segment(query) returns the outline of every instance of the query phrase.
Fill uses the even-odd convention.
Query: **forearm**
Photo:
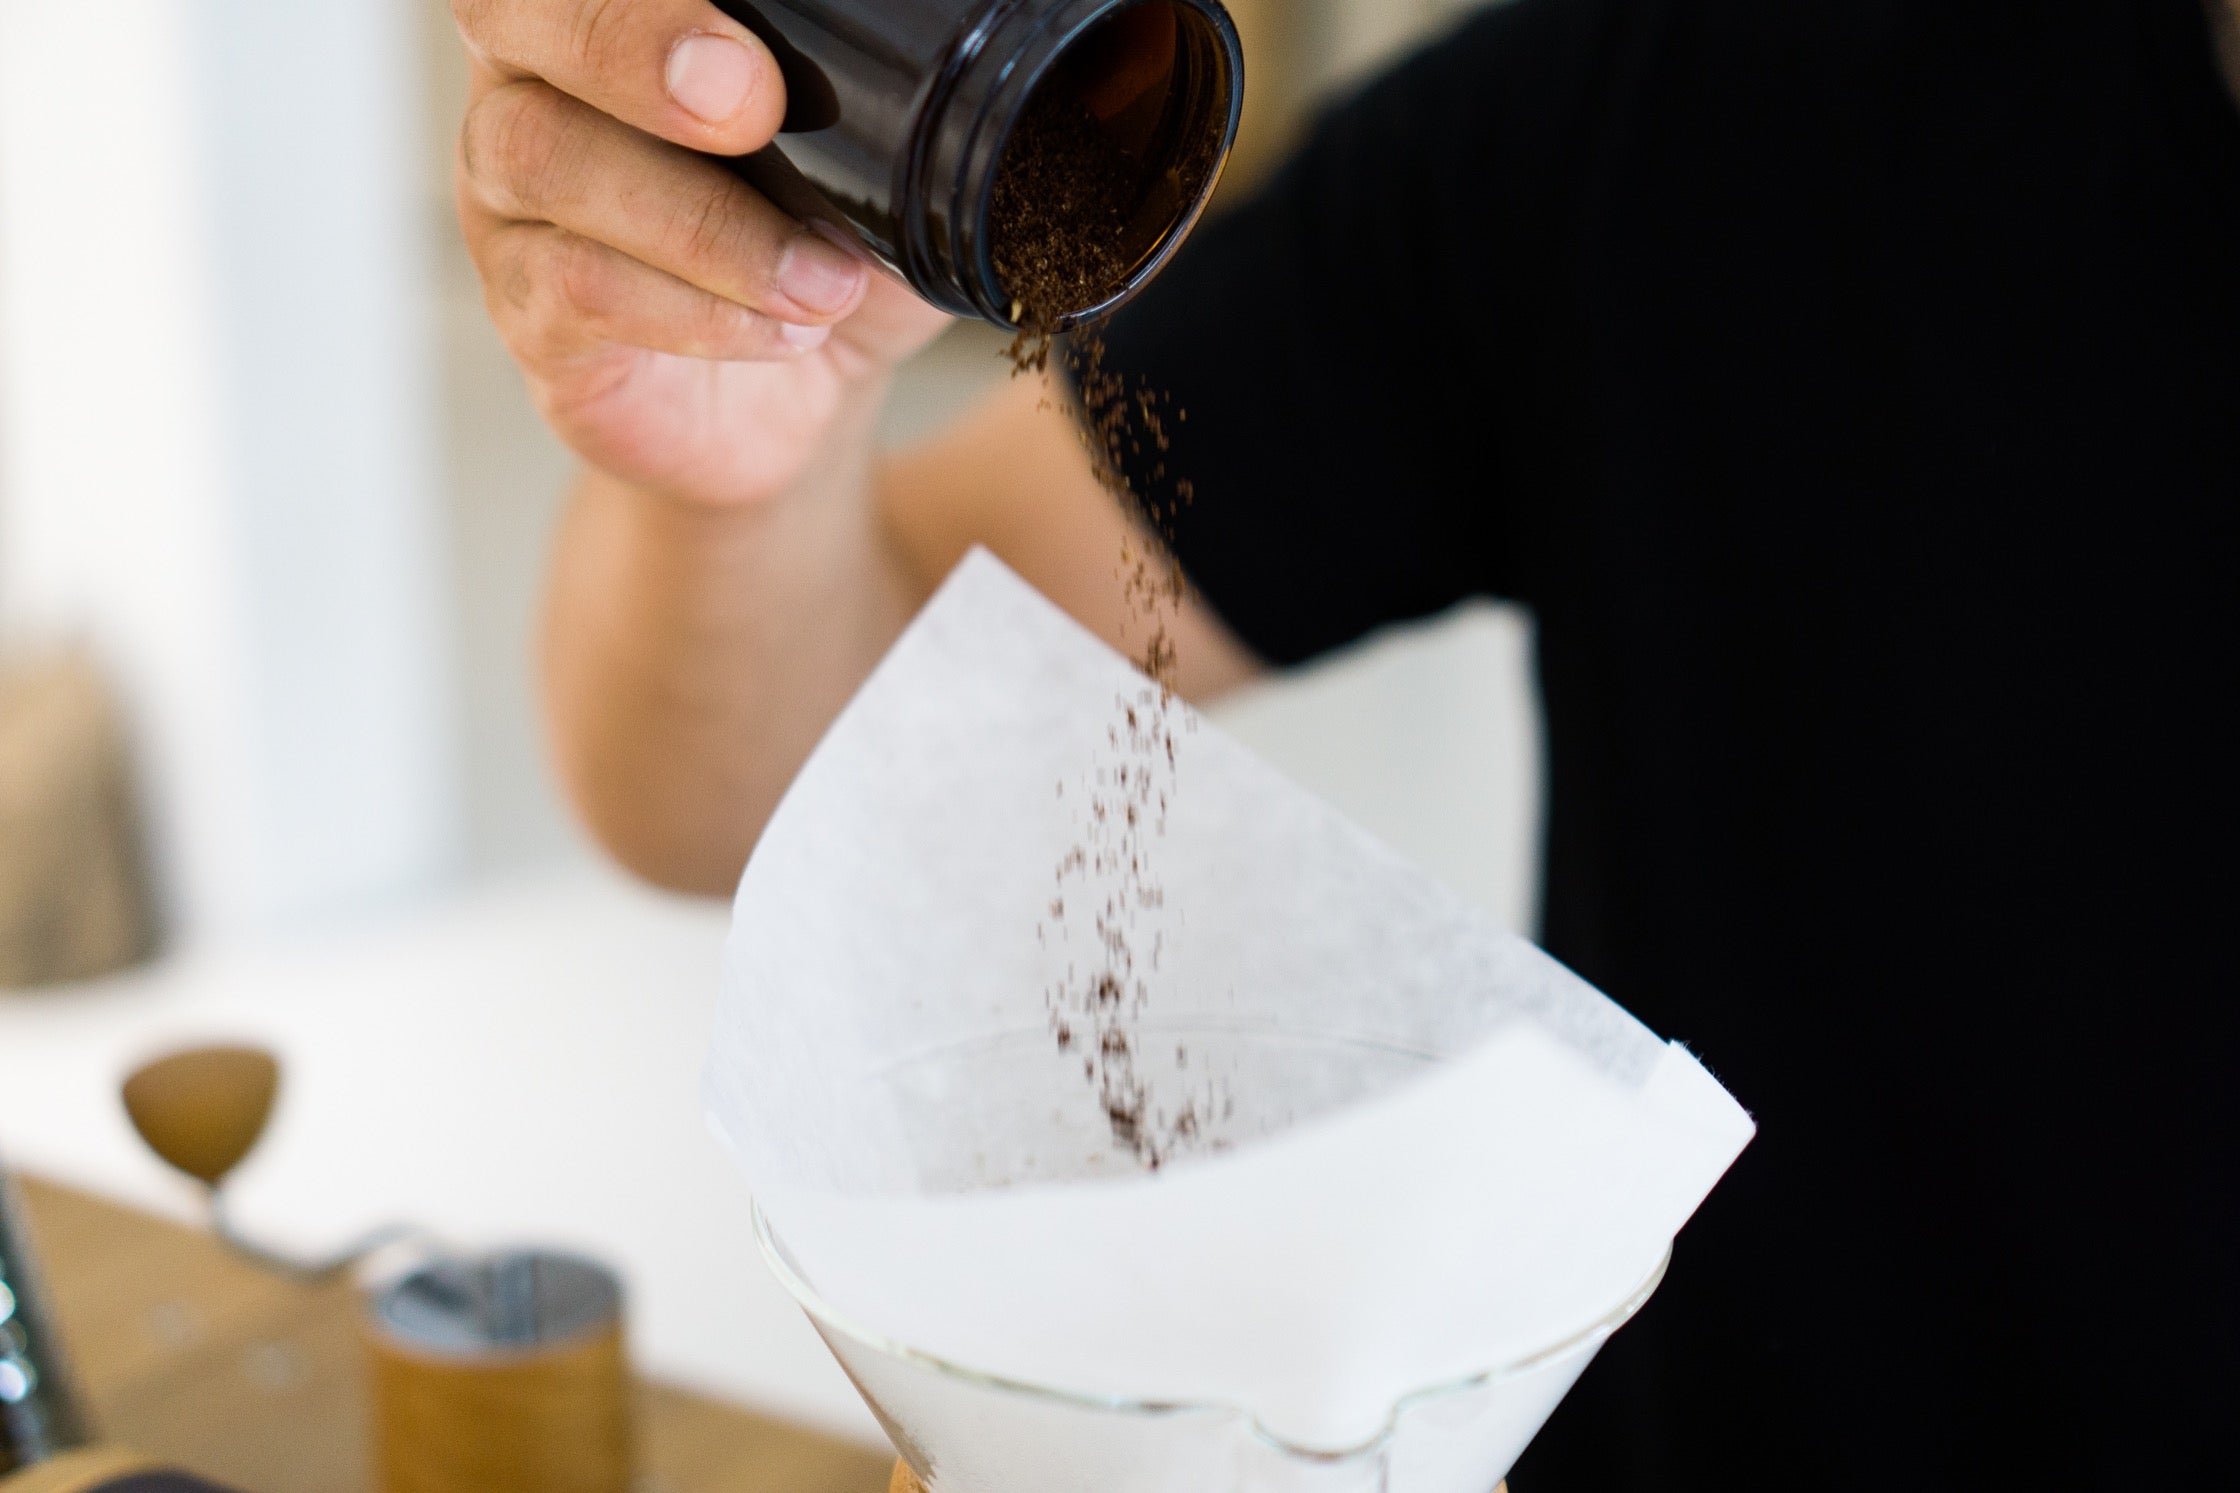
[[[682,891],[728,894],[769,816],[820,735],[900,631],[929,586],[892,543],[873,497],[869,433],[860,429],[833,443],[841,455],[775,501],[735,507],[683,503],[594,472],[579,482],[557,538],[543,644],[547,706],[561,777],[585,822],[609,850],[639,875]],[[868,427],[869,408],[842,417]]]
[[[935,442],[880,464],[873,454],[871,396],[849,412],[801,484],[770,502],[736,506],[679,502],[595,474],[580,485],[558,538],[546,627],[547,706],[563,777],[583,818],[609,851],[642,876],[681,890],[727,894],[787,786],[829,724],[932,590],[972,544],[985,544],[1045,594],[1124,651],[1139,652],[1156,629],[1174,644],[1182,692],[1203,699],[1249,679],[1259,664],[1194,597],[1149,616],[1124,585],[1122,555],[1149,542],[1093,477],[1078,431],[1038,381],[1019,380]]]

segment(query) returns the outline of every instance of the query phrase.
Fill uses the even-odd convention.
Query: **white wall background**
[[[439,884],[458,845],[446,652],[451,587],[438,543],[434,374],[415,147],[424,109],[419,56],[407,14],[381,0],[117,0],[98,6],[0,0],[0,622],[10,633],[85,635],[115,669],[142,737],[165,901],[174,930],[190,940],[265,933]]]

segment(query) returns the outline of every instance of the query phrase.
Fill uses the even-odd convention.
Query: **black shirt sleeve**
[[[1299,153],[1256,198],[1207,224],[1165,273],[1107,327],[1107,369],[1172,400],[1171,450],[1132,452],[1124,465],[1133,491],[1164,527],[1194,585],[1243,639],[1269,661],[1289,664],[1352,640],[1384,623],[1430,615],[1474,594],[1515,594],[1514,486],[1503,426],[1525,407],[1535,298],[1561,233],[1594,78],[1609,52],[1615,0],[1521,0],[1483,13],[1325,114]]]

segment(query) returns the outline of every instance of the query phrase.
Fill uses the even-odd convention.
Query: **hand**
[[[770,142],[784,114],[784,84],[772,56],[750,32],[703,0],[452,0],[472,64],[472,91],[456,164],[457,209],[493,316],[547,421],[585,461],[628,483],[703,505],[742,505],[766,500],[796,485],[835,439],[867,440],[869,417],[843,423],[842,412],[874,406],[889,371],[937,334],[946,319],[891,278],[804,228],[718,164],[695,153],[744,154]]]

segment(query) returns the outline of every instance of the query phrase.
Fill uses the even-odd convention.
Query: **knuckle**
[[[450,0],[450,11],[455,25],[463,37],[472,42],[478,42],[487,30],[487,25],[495,0]]]
[[[732,255],[746,220],[737,195],[726,187],[711,189],[681,209],[675,225],[675,238],[687,262],[695,264],[715,263]]]
[[[575,62],[591,76],[607,76],[626,63],[629,29],[625,23],[630,8],[619,0],[584,0],[570,23],[568,45]]]
[[[476,195],[480,194],[485,163],[478,158],[477,105],[470,105],[459,126],[456,139],[455,170],[459,184]]]
[[[482,272],[484,300],[492,320],[517,361],[530,372],[544,365],[578,333],[578,321],[563,304],[556,285],[554,253],[559,232],[551,228],[516,225],[493,234],[486,261],[478,265]]]
[[[597,355],[575,360],[542,376],[534,393],[540,412],[571,447],[588,455],[602,445],[607,411],[626,394],[638,365],[638,355],[629,349],[610,348]]]
[[[540,85],[523,83],[493,90],[471,109],[462,132],[462,158],[469,176],[495,208],[520,216],[534,213],[552,200],[571,171],[578,148],[554,94]]]
[[[548,303],[541,296],[532,302],[532,307],[502,329],[509,350],[526,374],[542,378],[560,377],[566,372],[572,355],[581,353],[585,341],[574,327],[549,312]]]
[[[540,280],[535,268],[536,247],[533,241],[495,254],[485,274],[486,293],[513,310],[528,311],[535,305]]]
[[[707,350],[712,357],[767,342],[765,319],[734,303],[712,295],[704,295],[697,300],[689,320],[688,331],[695,345]]]
[[[613,316],[621,309],[620,280],[609,252],[594,242],[574,234],[556,233],[546,250],[547,264],[544,279],[567,314],[584,321],[601,322]]]

